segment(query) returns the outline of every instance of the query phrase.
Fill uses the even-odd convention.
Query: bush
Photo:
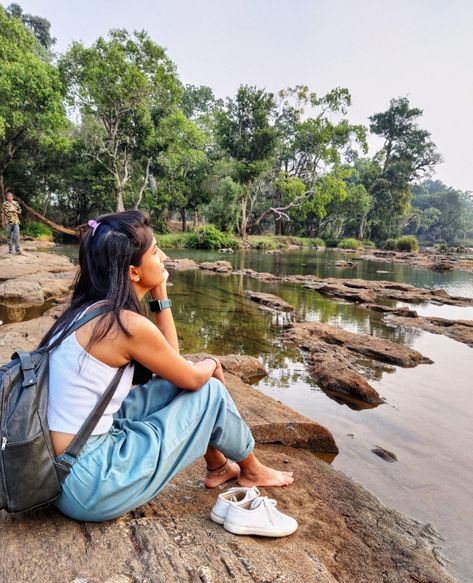
[[[401,237],[397,241],[397,250],[402,251],[419,251],[419,243],[416,237],[412,235],[406,235]]]
[[[368,240],[364,240],[362,241],[363,247],[368,248],[375,248],[376,246],[376,244],[372,241]]]
[[[199,228],[194,232],[189,235],[186,246],[193,248],[204,249],[238,248],[238,243],[235,239],[219,230],[213,225],[207,225],[209,226]]]
[[[163,249],[170,248],[183,248],[187,246],[187,241],[189,238],[190,234],[186,233],[171,233],[167,234],[157,234],[156,237],[157,246]]]
[[[325,247],[325,242],[321,238],[313,237],[315,238],[301,237],[291,237],[289,242],[292,242],[292,244],[299,245],[303,247]]]
[[[338,248],[347,249],[352,249],[354,250],[359,249],[363,246],[362,242],[356,239],[352,238],[345,238],[338,242],[337,246]]]
[[[272,238],[272,237],[252,237],[250,241],[252,247],[259,250],[273,250],[279,247],[278,246],[277,241]]]
[[[329,248],[336,248],[338,245],[339,241],[336,239],[326,239],[325,242],[325,246]]]
[[[384,243],[384,248],[387,250],[396,250],[397,248],[397,246],[398,240],[393,238],[389,238],[391,239],[387,239]]]
[[[447,243],[443,242],[441,242],[435,246],[437,251],[440,253],[444,254],[448,252],[449,248]]]
[[[53,233],[52,229],[43,223],[31,221],[26,223],[22,230],[24,235],[30,236],[43,241],[52,241],[53,237]]]

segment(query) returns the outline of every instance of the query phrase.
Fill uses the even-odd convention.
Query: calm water
[[[332,465],[357,480],[387,504],[421,520],[433,523],[445,538],[444,548],[450,559],[449,571],[461,581],[473,581],[473,566],[471,547],[473,516],[473,431],[472,427],[473,393],[471,389],[473,378],[472,349],[443,336],[434,335],[414,328],[393,328],[384,323],[382,316],[348,303],[337,302],[294,284],[264,283],[242,276],[221,276],[200,271],[174,272],[170,276],[173,310],[183,353],[205,351],[217,354],[239,353],[256,356],[264,362],[269,375],[256,386],[264,393],[278,399],[330,429],[340,449]],[[352,331],[380,336],[408,345],[432,359],[435,364],[406,369],[387,366],[376,369],[372,383],[386,402],[376,408],[356,409],[334,400],[321,391],[308,374],[298,350],[280,342],[285,322],[315,320],[339,326]],[[311,274],[326,277],[342,277],[386,280],[410,283],[423,288],[442,288],[452,294],[473,297],[473,274],[462,272],[438,273],[385,262],[357,262],[352,269],[335,268],[335,260],[352,257],[338,251],[292,251],[278,256],[255,251],[229,254],[183,250],[167,250],[170,257],[189,257],[197,261],[228,260],[237,269],[250,268],[282,275]],[[275,293],[295,307],[293,314],[276,314],[261,309],[243,295],[246,289]],[[422,305],[414,307],[420,314],[473,320],[473,308]],[[391,465],[370,452],[376,444],[396,453],[399,461]],[[63,248],[56,251],[75,256],[76,248]]]

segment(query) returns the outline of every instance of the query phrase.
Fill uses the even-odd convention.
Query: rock
[[[176,259],[172,258],[174,259],[169,259],[165,260],[165,264],[166,268],[173,269],[177,271],[182,271],[195,270],[199,269],[199,264],[193,260],[185,258],[180,259]]]
[[[245,295],[254,301],[270,307],[276,310],[279,310],[287,312],[295,310],[291,305],[283,300],[279,297],[275,295],[267,293],[258,292],[251,290],[245,290]]]
[[[278,249],[271,249],[266,251],[266,254],[273,255],[281,255],[283,254],[282,250]]]
[[[51,299],[59,300],[69,293],[73,283],[75,271],[70,271],[53,273],[42,271],[37,273],[23,275],[13,279],[8,279],[0,284],[0,303],[9,303],[22,304],[23,306],[40,305]]]
[[[304,350],[306,360],[308,365],[309,371],[322,390],[343,400],[350,402],[354,399],[377,406],[383,402],[379,394],[357,370],[353,357],[346,349],[329,345],[317,338],[309,338],[302,329],[292,327],[284,336],[284,340],[292,342]],[[355,408],[361,408],[354,403]]]
[[[432,264],[431,269],[435,271],[451,271],[453,270],[455,266],[455,262],[453,261],[443,260]]]
[[[349,582],[358,583],[405,583],[409,581],[436,583],[455,583],[439,564],[444,559],[439,552],[440,538],[433,528],[387,508],[372,494],[307,451],[280,445],[259,445],[256,452],[265,464],[281,467],[286,460],[285,469],[294,470],[297,479],[289,488],[262,488],[264,494],[278,499],[278,508],[299,520],[299,528],[292,536],[271,540],[255,537],[233,535],[208,519],[217,494],[224,489],[206,490],[201,483],[206,466],[200,460],[178,475],[154,500],[121,518],[104,523],[82,523],[67,519],[52,508],[23,516],[0,514],[2,541],[0,548],[0,578],[5,583],[24,581],[118,583],[137,581],[163,583],[195,582],[220,583],[230,582],[327,583]]]
[[[353,333],[334,326],[318,322],[305,322],[291,325],[292,330],[300,340],[305,341],[319,340],[332,345],[342,346],[351,352],[384,362],[404,367],[413,367],[419,364],[432,364],[431,360],[414,350],[389,340],[373,336]]]
[[[377,392],[359,372],[360,367],[367,367],[366,358],[406,367],[411,367],[423,363],[433,362],[416,351],[388,340],[367,335],[357,334],[332,326],[317,322],[292,323],[284,335],[284,339],[295,344],[305,352],[310,372],[322,389],[330,394],[334,393],[344,401],[349,397],[374,405],[381,404],[382,400]],[[374,367],[372,361],[369,366]]]
[[[278,281],[282,279],[282,278],[273,274],[265,272],[257,272],[251,269],[247,268],[248,269],[238,270],[232,272],[236,275],[245,275],[252,278],[262,281]]]
[[[417,312],[406,307],[395,308],[393,307],[377,304],[373,304],[367,303],[365,304],[360,304],[360,308],[361,307],[372,310],[378,312],[402,316],[404,317],[417,318],[418,316]]]
[[[346,268],[351,267],[354,265],[353,261],[339,260],[337,262],[336,260],[335,266],[339,268]]]
[[[369,290],[353,290],[341,284],[332,283],[330,284],[321,282],[319,283],[307,283],[302,287],[315,290],[325,295],[363,302],[373,302],[375,299],[375,294]]]
[[[12,255],[5,253],[0,254],[0,280],[11,279],[38,274],[40,272],[56,273],[67,272],[75,272],[76,268],[66,256],[48,253],[28,251],[20,255]]]
[[[232,272],[233,268],[231,263],[227,261],[217,261],[213,262],[203,262],[199,264],[200,269],[208,270],[213,271],[220,273],[228,273]]]
[[[391,463],[398,461],[396,454],[379,446],[375,446],[371,451],[384,460]]]
[[[473,321],[463,320],[455,320],[433,317],[418,317],[414,319],[399,316],[389,317],[388,322],[398,326],[402,326],[407,327],[411,326],[419,328],[435,334],[442,334],[454,339],[467,345],[473,347]]]
[[[104,523],[82,523],[68,519],[51,507],[17,515],[0,514],[2,541],[0,548],[0,580],[5,583],[44,581],[51,583],[123,583],[137,581],[152,581],[158,583],[239,581],[246,583],[269,581],[284,583],[334,583],[345,581],[366,583],[420,581],[432,583],[455,583],[440,566],[444,560],[439,549],[440,537],[432,528],[385,507],[378,499],[352,480],[320,460],[310,450],[337,452],[336,445],[329,431],[247,385],[230,370],[245,378],[262,370],[262,366],[257,359],[232,355],[220,358],[226,370],[227,384],[237,405],[259,441],[256,454],[266,464],[295,471],[296,481],[288,488],[264,488],[262,494],[278,498],[278,507],[296,518],[300,525],[298,531],[289,537],[269,541],[255,537],[240,537],[230,534],[208,519],[217,494],[228,486],[210,491],[202,485],[205,463],[201,459],[182,472],[151,502],[115,520]],[[0,341],[5,342],[5,332],[28,330],[32,333],[24,338],[24,349],[32,349],[32,334],[43,335],[64,306],[59,306],[37,320],[1,327]]]

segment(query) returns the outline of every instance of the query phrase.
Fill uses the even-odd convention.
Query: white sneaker
[[[230,505],[244,503],[252,500],[259,496],[260,494],[259,490],[254,486],[252,487],[232,487],[227,491],[219,495],[210,515],[211,519],[218,524],[224,524]]]
[[[295,519],[282,513],[276,509],[277,501],[264,497],[258,497],[253,500],[243,503],[229,505],[227,515],[223,525],[226,530],[234,534],[268,536],[269,537],[280,537],[289,535],[296,531],[298,524]]]

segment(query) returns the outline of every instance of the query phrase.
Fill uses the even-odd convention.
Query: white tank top
[[[84,350],[77,340],[75,333],[72,333],[51,352],[49,358],[49,385],[48,418],[49,429],[53,431],[76,434],[119,369],[110,366],[97,359]],[[131,388],[134,369],[134,365],[130,363],[125,370],[118,386],[104,413],[91,435],[98,435],[108,432],[113,423],[113,414],[117,412]]]

